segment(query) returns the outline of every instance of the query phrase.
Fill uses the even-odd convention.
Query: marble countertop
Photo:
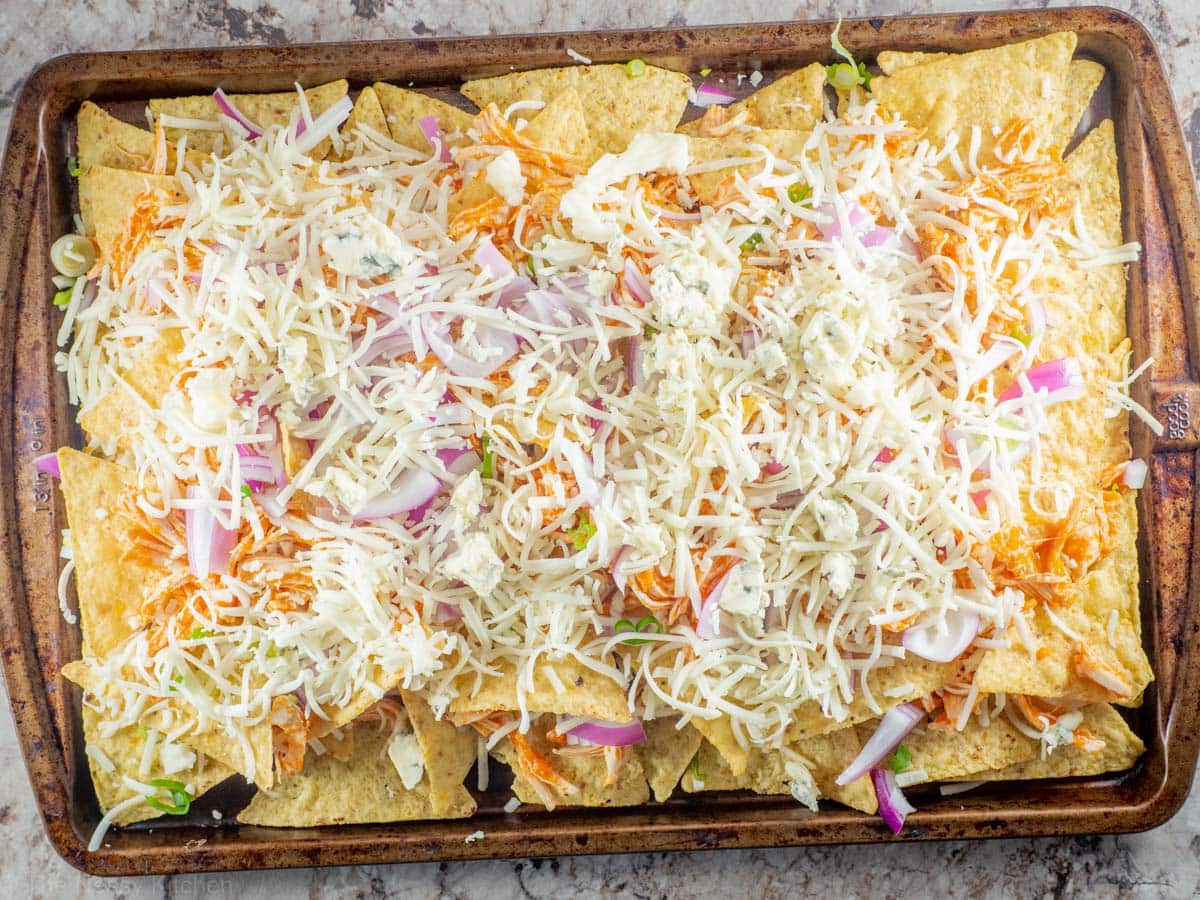
[[[1111,897],[1179,897],[1200,895],[1200,791],[1169,824],[1145,835],[617,856],[562,859],[297,870],[227,875],[89,879],[60,860],[43,833],[10,715],[0,710],[0,897],[251,898],[283,896],[408,897],[604,897],[615,896],[693,898],[821,894],[830,896]],[[1047,2],[974,0],[786,0],[778,5],[757,0],[599,0],[273,0],[60,0],[37,4],[0,0],[0,93],[0,132],[5,134],[19,85],[33,68],[51,56],[70,51],[441,36],[489,32],[494,33],[703,24],[926,12],[953,12],[1003,7],[1045,7]],[[1197,169],[1200,140],[1200,8],[1187,0],[1135,0],[1113,4],[1128,9],[1149,28],[1166,61]],[[8,707],[0,682],[0,706]]]

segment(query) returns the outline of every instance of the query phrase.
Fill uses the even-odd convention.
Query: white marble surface
[[[381,897],[610,897],[614,896],[694,898],[825,896],[1114,897],[1200,897],[1200,793],[1195,793],[1176,819],[1154,832],[1133,836],[869,846],[815,849],[614,856],[553,860],[376,867],[105,880],[86,878],[57,857],[43,833],[10,716],[0,711],[0,897],[212,898],[296,896]],[[273,43],[442,35],[719,23],[937,11],[962,11],[1015,5],[981,0],[881,0],[764,2],[755,0],[295,0],[254,3],[249,0],[83,0],[36,2],[0,0],[0,132],[4,133],[19,84],[37,64],[60,52],[269,42]],[[1200,145],[1200,8],[1187,0],[1121,2],[1149,27],[1169,67],[1183,121],[1195,148]],[[1047,4],[1021,0],[1015,6],[1039,7]],[[0,706],[8,706],[0,685]]]

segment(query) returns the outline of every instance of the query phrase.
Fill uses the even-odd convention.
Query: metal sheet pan
[[[29,773],[51,842],[70,863],[95,874],[120,875],[253,868],[895,840],[878,819],[834,807],[812,816],[789,800],[743,794],[682,796],[662,805],[625,809],[503,814],[504,786],[478,795],[480,812],[473,820],[290,830],[237,826],[229,814],[218,824],[209,813],[236,803],[238,785],[204,796],[186,819],[110,833],[104,849],[88,854],[86,842],[100,816],[82,752],[78,693],[57,676],[62,664],[78,655],[78,631],[63,620],[56,597],[59,537],[66,520],[56,491],[30,463],[36,455],[79,438],[53,358],[57,311],[52,307],[48,245],[70,223],[74,185],[65,170],[74,113],[82,99],[92,99],[138,122],[146,98],[209,91],[217,83],[232,91],[281,90],[345,76],[355,88],[379,79],[413,85],[462,104],[455,88],[467,77],[567,63],[567,46],[597,61],[624,61],[633,56],[691,73],[706,65],[730,79],[758,68],[767,78],[829,55],[830,22],[622,32],[82,55],[54,59],[33,73],[16,102],[0,183],[0,653]],[[1167,425],[1161,438],[1134,424],[1134,454],[1153,459],[1148,487],[1140,496],[1143,626],[1157,680],[1130,721],[1148,746],[1136,769],[1115,776],[987,787],[946,801],[917,794],[918,807],[899,841],[1135,831],[1161,824],[1179,808],[1190,788],[1200,737],[1200,592],[1195,581],[1197,449],[1200,444],[1200,348],[1195,299],[1200,282],[1200,212],[1181,130],[1160,59],[1147,33],[1133,18],[1109,8],[851,20],[842,24],[842,39],[869,58],[882,49],[966,51],[1066,29],[1079,33],[1079,52],[1103,63],[1109,71],[1093,113],[1115,118],[1127,234],[1144,245],[1142,260],[1130,268],[1129,327],[1137,357],[1155,356],[1153,380],[1139,385],[1136,397]]]

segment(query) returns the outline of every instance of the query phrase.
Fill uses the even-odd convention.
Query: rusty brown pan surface
[[[76,55],[52,60],[32,74],[16,103],[0,181],[0,648],[17,731],[51,843],[69,862],[93,874],[122,875],[274,867],[879,841],[1128,832],[1160,825],[1180,807],[1192,783],[1200,733],[1200,667],[1195,490],[1200,429],[1200,343],[1195,296],[1200,283],[1200,213],[1185,146],[1162,63],[1146,31],[1130,16],[1108,8],[851,20],[842,25],[842,40],[868,58],[881,49],[962,51],[1069,29],[1079,33],[1079,51],[1108,67],[1098,112],[1115,118],[1127,235],[1143,244],[1142,260],[1131,266],[1128,325],[1137,358],[1155,357],[1154,376],[1134,393],[1167,426],[1161,438],[1134,423],[1134,454],[1152,459],[1147,489],[1140,494],[1143,637],[1158,677],[1130,721],[1148,748],[1135,770],[1115,776],[990,786],[947,800],[916,792],[917,812],[900,838],[893,838],[880,820],[835,807],[812,816],[790,800],[741,794],[687,796],[650,808],[503,814],[509,792],[500,784],[477,796],[480,812],[471,820],[302,829],[267,829],[234,824],[238,786],[210,791],[183,820],[112,832],[101,851],[86,853],[87,839],[100,817],[82,750],[78,692],[58,677],[60,666],[78,655],[78,631],[59,612],[56,590],[63,508],[48,478],[32,466],[33,457],[79,438],[53,359],[57,312],[52,305],[48,244],[69,227],[74,187],[65,170],[74,113],[82,99],[93,99],[135,122],[147,98],[211,91],[217,83],[231,91],[280,90],[345,77],[356,87],[381,79],[416,86],[451,100],[463,78],[568,63],[567,46],[597,61],[624,61],[633,56],[688,72],[710,65],[718,75],[761,69],[766,77],[829,56],[829,22],[531,36]],[[227,811],[220,824],[210,816],[214,807]]]

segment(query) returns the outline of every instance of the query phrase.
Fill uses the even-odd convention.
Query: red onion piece
[[[447,603],[439,601],[437,605],[438,620],[444,622],[461,620],[462,617],[461,610],[457,607]]]
[[[987,506],[987,500],[991,493],[990,489],[986,489],[970,493],[969,496],[971,500],[980,512],[986,512]]]
[[[552,290],[529,290],[524,295],[525,301],[517,311],[521,316],[541,325],[560,327],[568,327],[574,320],[575,316],[566,298],[561,292]]]
[[[1148,472],[1148,467],[1146,462],[1141,459],[1132,459],[1126,465],[1121,478],[1122,483],[1128,488],[1135,490],[1141,490],[1145,484]]]
[[[459,475],[466,475],[479,466],[482,460],[478,453],[469,447],[437,450],[435,454],[450,474]]]
[[[886,464],[891,462],[898,456],[891,448],[885,447],[878,452],[873,461],[874,463]]]
[[[981,622],[978,614],[969,610],[947,610],[945,614],[946,631],[941,632],[936,622],[927,625],[909,627],[902,633],[902,643],[906,650],[922,658],[936,662],[949,662],[960,657],[969,647],[979,632]]]
[[[487,325],[479,324],[476,328],[475,338],[482,347],[497,347],[501,352],[490,357],[487,362],[481,362],[461,352],[447,340],[446,332],[440,328],[424,329],[425,336],[431,349],[452,374],[462,377],[485,378],[494,372],[518,351],[517,338],[511,333]]]
[[[38,456],[33,461],[34,466],[40,471],[45,473],[57,479],[61,479],[61,472],[56,451]]]
[[[353,517],[355,521],[380,518],[386,518],[414,510],[432,500],[441,491],[442,485],[439,479],[422,468],[413,467],[403,471],[389,493],[373,499],[354,512]]]
[[[862,238],[862,243],[864,247],[876,247],[881,246],[887,243],[895,237],[895,233],[893,229],[880,226],[874,226]]]
[[[834,205],[826,203],[822,205],[818,211],[824,215],[833,218],[830,223],[819,226],[823,238],[830,242],[840,240],[843,236],[842,221]],[[855,234],[863,233],[873,226],[873,217],[862,207],[856,203],[849,207],[846,217],[851,230]]]
[[[644,379],[644,369],[642,363],[642,338],[637,334],[626,339],[625,354],[625,373],[630,389],[640,386]]]
[[[748,355],[758,344],[760,336],[754,328],[748,328],[742,332],[740,339],[740,345],[743,355]]]
[[[1046,405],[1064,401],[1077,400],[1083,397],[1086,389],[1079,361],[1071,356],[1040,364],[1031,368],[1024,374],[1034,394],[1046,393]],[[1003,402],[1023,396],[1022,379],[1017,380],[999,396],[998,401]]]
[[[771,459],[762,466],[762,471],[768,476],[774,476],[780,474],[786,470],[786,466],[774,459]]]
[[[636,721],[625,724],[620,724],[595,720],[586,720],[569,729],[566,733],[571,734],[583,741],[599,746],[628,746],[643,742],[645,738],[645,733],[641,722]]]
[[[343,96],[314,120],[311,128],[306,127],[302,118],[293,139],[293,144],[298,151],[307,154],[333,133],[346,121],[353,109],[353,102],[347,97]]]
[[[732,573],[727,572],[713,587],[703,601],[698,616],[696,630],[697,636],[704,640],[712,640],[720,636],[720,611],[719,600]]]
[[[604,424],[603,420],[594,416],[589,416],[589,424],[594,435],[598,433]],[[588,405],[598,411],[603,412],[605,408],[602,400],[597,397],[589,401]]]
[[[190,572],[198,578],[205,578],[210,574],[228,574],[231,552],[237,541],[237,533],[221,526],[211,511],[205,508],[188,508],[185,513],[185,531]],[[197,493],[194,486],[188,488],[187,496],[193,500]]]
[[[242,455],[239,462],[240,474],[243,482],[254,481],[258,482],[277,483],[278,472],[271,460],[264,456],[255,454],[253,455]]]
[[[894,834],[899,834],[908,815],[916,811],[907,800],[897,782],[894,773],[888,768],[876,768],[871,770],[871,777],[879,805],[880,817]]]
[[[220,87],[214,91],[213,98],[221,113],[235,122],[246,134],[248,141],[262,136],[263,130],[252,122],[238,110],[231,100]]]
[[[452,161],[450,150],[441,127],[434,116],[425,116],[418,120],[418,126],[430,144],[431,148],[436,152],[440,161],[447,163]]]
[[[644,306],[651,301],[651,291],[649,283],[641,271],[631,259],[627,258],[625,264],[623,272],[623,284],[634,299]]]
[[[849,784],[865,775],[883,761],[927,713],[916,703],[907,703],[892,708],[884,714],[876,730],[849,766],[838,775],[836,782],[840,787]]]
[[[495,279],[514,277],[516,273],[511,264],[494,245],[489,237],[485,236],[480,240],[476,250],[472,257],[472,261],[486,271]]]
[[[711,84],[705,83],[695,90],[694,105],[701,108],[706,108],[716,105],[727,105],[735,101],[735,96],[727,91]]]

